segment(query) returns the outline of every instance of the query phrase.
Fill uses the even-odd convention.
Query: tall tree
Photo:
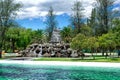
[[[97,14],[98,14],[97,18],[99,25],[99,29],[98,27],[99,31],[98,30],[100,36],[101,35],[107,33],[108,33],[109,27],[110,29],[112,19],[116,16],[111,15],[113,14],[112,8],[113,6],[113,4],[115,0],[96,0],[97,2]]]
[[[82,19],[83,15],[82,11],[85,9],[82,7],[82,3],[80,1],[76,1],[73,6],[72,9],[73,13],[71,19],[72,24],[74,27],[76,33],[80,33],[82,24]]]
[[[4,39],[4,36],[7,29],[10,27],[14,20],[16,15],[18,14],[15,12],[18,11],[20,8],[21,7],[21,4],[15,2],[15,0],[0,0],[0,36],[2,37],[0,38],[0,43],[1,43],[1,45],[0,48],[2,48],[2,44]],[[2,36],[1,35],[2,35]]]
[[[115,40],[113,41],[115,41],[117,45],[117,49],[118,47],[120,50],[120,19],[119,18],[114,20],[113,21],[114,26],[112,30],[113,34],[115,34]]]
[[[90,36],[88,37],[92,36],[92,28],[87,25],[83,25],[81,29],[81,34],[84,34],[86,36]]]
[[[14,20],[17,13],[16,12],[20,9],[21,5],[21,4],[15,2],[15,0],[0,0],[0,50],[2,47],[2,45],[5,37],[5,33],[7,29],[11,26],[11,24]]]
[[[57,28],[57,22],[55,18],[56,18],[54,12],[53,8],[51,7],[50,7],[47,15],[47,19],[45,23],[46,25],[46,29],[48,36],[48,41],[49,41],[52,35],[53,30]]]
[[[97,24],[96,19],[97,21],[96,17],[97,13],[96,15],[96,8],[93,8],[92,10],[90,19],[88,21],[88,27],[89,25],[92,29],[92,35],[96,35],[96,30]]]

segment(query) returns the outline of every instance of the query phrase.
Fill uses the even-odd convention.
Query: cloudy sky
[[[52,6],[56,15],[56,19],[58,22],[58,28],[63,28],[65,26],[69,25],[69,20],[71,13],[72,13],[71,8],[76,0],[15,0],[18,2],[22,3],[23,5],[22,9],[18,12],[17,21],[20,25],[27,28],[31,28],[35,30],[38,29],[45,29],[45,26],[44,21],[46,20],[46,16],[48,12],[50,6]],[[85,8],[84,12],[84,16],[86,17],[90,17],[91,11],[93,7],[94,3],[95,5],[95,0],[78,0],[76,1],[81,1],[83,3],[83,7]],[[118,5],[113,9],[120,9],[120,6],[118,6],[120,2],[120,0],[116,0],[115,5]]]

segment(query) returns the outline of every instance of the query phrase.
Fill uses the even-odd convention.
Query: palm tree
[[[67,26],[69,27],[64,27],[62,31],[61,32],[62,39],[67,43],[69,43],[71,40],[73,36],[72,30],[71,27]]]
[[[37,43],[42,43],[43,41],[43,37],[44,35],[43,30],[39,30],[39,29],[35,31],[34,30],[34,35],[32,41],[32,43],[36,42]]]

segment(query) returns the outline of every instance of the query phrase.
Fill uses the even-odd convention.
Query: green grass
[[[0,60],[3,60],[13,58],[17,58],[14,56],[8,56],[0,58]]]
[[[73,59],[69,58],[38,58],[34,59],[34,61],[71,61]]]
[[[4,58],[0,58],[0,60],[4,60]]]
[[[37,58],[33,60],[36,61],[66,61],[79,62],[120,62],[120,58],[109,58],[105,59],[105,57],[96,57],[96,59],[93,59],[92,57],[90,58],[86,59],[88,58],[86,58],[82,60],[81,58]]]

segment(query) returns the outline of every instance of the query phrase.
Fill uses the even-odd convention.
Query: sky
[[[58,23],[58,26],[57,27],[62,29],[65,25],[66,26],[70,24],[70,17],[72,13],[72,10],[71,9],[73,5],[76,0],[16,0],[16,1],[21,3],[23,6],[17,14],[18,14],[16,20],[21,26],[26,28],[30,28],[34,30],[41,29],[45,29],[46,27],[45,23],[46,19],[46,16],[48,12],[50,6],[52,6],[54,10],[54,12],[56,15],[56,19]],[[76,1],[81,1],[83,6],[86,9],[83,11],[84,15],[85,18],[89,18],[91,14],[92,8],[94,7],[95,1],[96,0],[78,0]],[[120,10],[120,4],[119,6],[120,0],[116,0],[114,4],[115,4],[115,8],[114,9]]]

